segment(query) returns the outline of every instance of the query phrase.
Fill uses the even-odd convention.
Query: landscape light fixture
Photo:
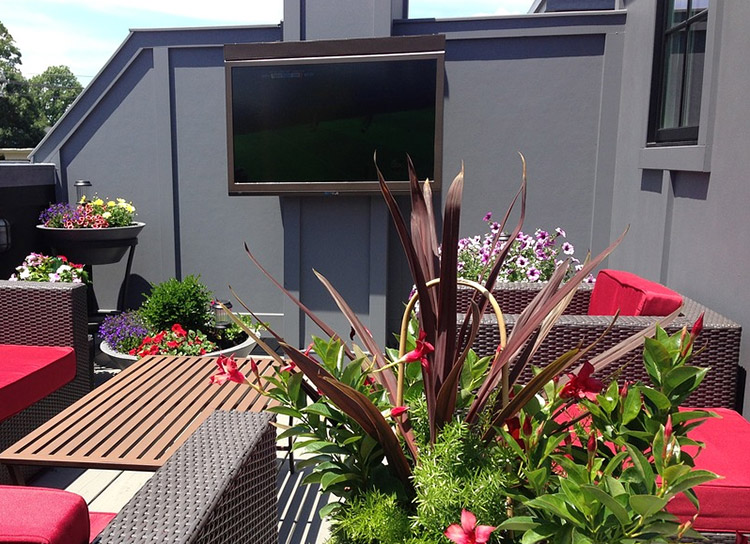
[[[88,199],[90,195],[88,193],[92,185],[90,181],[81,179],[74,182],[74,186],[76,191],[76,203],[80,203],[84,195]]]
[[[9,221],[3,218],[0,218],[0,252],[4,252],[11,248],[11,229]]]
[[[214,322],[214,327],[218,329],[223,329],[228,327],[233,322],[229,314],[229,310],[231,310],[232,306],[231,302],[227,300],[214,300],[211,304],[211,310],[213,314]]]

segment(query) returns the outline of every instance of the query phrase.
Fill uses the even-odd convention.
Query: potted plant
[[[114,263],[119,261],[131,246],[135,246],[135,240],[146,223],[134,221],[136,210],[132,203],[121,198],[104,200],[96,197],[89,201],[85,196],[74,206],[66,203],[52,204],[40,214],[38,227],[56,251],[88,265]]]
[[[22,264],[16,267],[16,271],[9,279],[9,281],[63,282],[80,283],[86,283],[88,280],[88,275],[83,265],[70,262],[66,256],[49,256],[39,253],[30,253],[24,260]]]
[[[117,364],[124,367],[143,356],[159,354],[172,355],[198,355],[215,356],[221,354],[232,354],[242,357],[248,355],[255,342],[253,338],[233,323],[230,327],[217,327],[211,310],[212,296],[208,288],[196,276],[190,275],[181,281],[174,278],[152,286],[152,290],[138,309],[106,317],[100,327],[101,349]],[[257,326],[250,317],[243,317],[245,325],[257,332]]]
[[[458,243],[457,265],[459,278],[481,282],[489,275],[500,252],[509,244],[510,248],[500,268],[493,292],[504,312],[512,314],[520,313],[549,280],[554,272],[566,259],[571,263],[563,281],[569,280],[583,265],[575,255],[575,247],[567,238],[567,232],[558,226],[552,232],[537,227],[531,235],[520,231],[512,241],[508,234],[501,231],[500,224],[492,220],[492,213],[488,212],[483,219],[489,230],[483,235],[461,238]],[[582,282],[571,305],[574,309],[587,306],[590,286],[595,280],[590,273]],[[465,312],[469,307],[469,300],[475,295],[472,290],[458,286],[458,311]]]
[[[599,543],[663,542],[694,534],[688,521],[679,520],[665,511],[669,499],[681,492],[698,504],[692,488],[717,476],[694,468],[682,447],[692,443],[685,433],[712,414],[704,411],[677,412],[680,405],[698,386],[707,370],[688,365],[702,322],[669,337],[657,324],[623,341],[615,350],[587,359],[589,345],[562,352],[555,360],[535,361],[536,349],[580,282],[619,244],[622,236],[563,283],[568,263],[558,267],[507,337],[503,329],[495,355],[479,359],[470,348],[486,303],[496,309],[491,292],[510,247],[504,246],[482,284],[469,283],[486,298],[472,307],[465,323],[456,323],[458,232],[463,173],[458,176],[446,194],[441,259],[439,263],[429,184],[420,185],[411,171],[412,204],[411,233],[381,175],[381,188],[412,270],[416,293],[407,307],[397,349],[382,350],[336,289],[323,276],[318,276],[353,327],[352,344],[347,344],[285,289],[284,293],[312,317],[330,339],[316,338],[305,352],[281,341],[287,361],[268,349],[279,365],[266,393],[279,403],[269,410],[296,418],[278,439],[296,438],[296,446],[313,454],[302,463],[313,468],[307,479],[338,498],[320,513],[332,517],[332,543],[346,544],[506,543],[564,542]],[[615,375],[594,375],[643,342],[645,338],[644,363],[652,383],[618,384]],[[258,375],[244,376],[230,359],[223,359],[215,383],[231,380],[260,387]],[[525,384],[516,381],[527,364],[536,368],[532,379]],[[525,208],[525,175],[521,190],[521,218]],[[522,230],[519,221],[509,239],[515,239]],[[421,303],[417,315],[410,314],[417,297]]]

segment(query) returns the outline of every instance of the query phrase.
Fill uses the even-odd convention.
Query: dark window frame
[[[695,14],[676,24],[670,24],[667,18],[670,12],[668,7],[673,6],[673,2],[661,0],[657,2],[655,38],[648,129],[648,146],[692,145],[698,143],[698,138],[700,125],[683,125],[684,105],[689,80],[686,78],[690,55],[687,51],[687,38],[690,26],[707,23],[709,8],[705,8]],[[667,53],[666,48],[669,36],[679,32],[685,32],[684,53],[681,60],[682,64],[680,68],[681,76],[679,103],[680,126],[676,127],[662,128],[661,123],[664,107],[665,70],[667,65]],[[693,0],[687,0],[686,12],[691,13]]]

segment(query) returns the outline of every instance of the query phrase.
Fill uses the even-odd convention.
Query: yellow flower
[[[108,201],[107,203],[107,207],[115,207],[116,205],[117,204],[113,201]]]
[[[102,199],[100,198],[98,198],[91,203],[96,206],[103,206],[104,203]]]
[[[133,205],[129,204],[126,205],[126,210],[131,213],[135,212],[135,208]]]
[[[107,212],[102,213],[102,217],[106,219],[109,219],[111,216],[112,215],[111,212],[107,211]]]
[[[120,204],[124,204],[125,202],[126,201],[122,198],[117,198],[117,202]]]

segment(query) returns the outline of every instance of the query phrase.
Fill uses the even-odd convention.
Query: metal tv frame
[[[278,66],[300,64],[330,64],[352,62],[367,62],[387,60],[436,59],[433,189],[438,191],[441,185],[442,167],[445,35],[440,35],[311,41],[241,44],[225,44],[224,49],[226,88],[227,150],[228,156],[228,191],[230,195],[319,194],[375,194],[380,192],[378,180],[356,181],[289,181],[239,180],[235,179],[232,82],[232,71],[234,67],[265,64]],[[386,179],[389,189],[395,193],[409,193],[409,179],[390,180]]]

